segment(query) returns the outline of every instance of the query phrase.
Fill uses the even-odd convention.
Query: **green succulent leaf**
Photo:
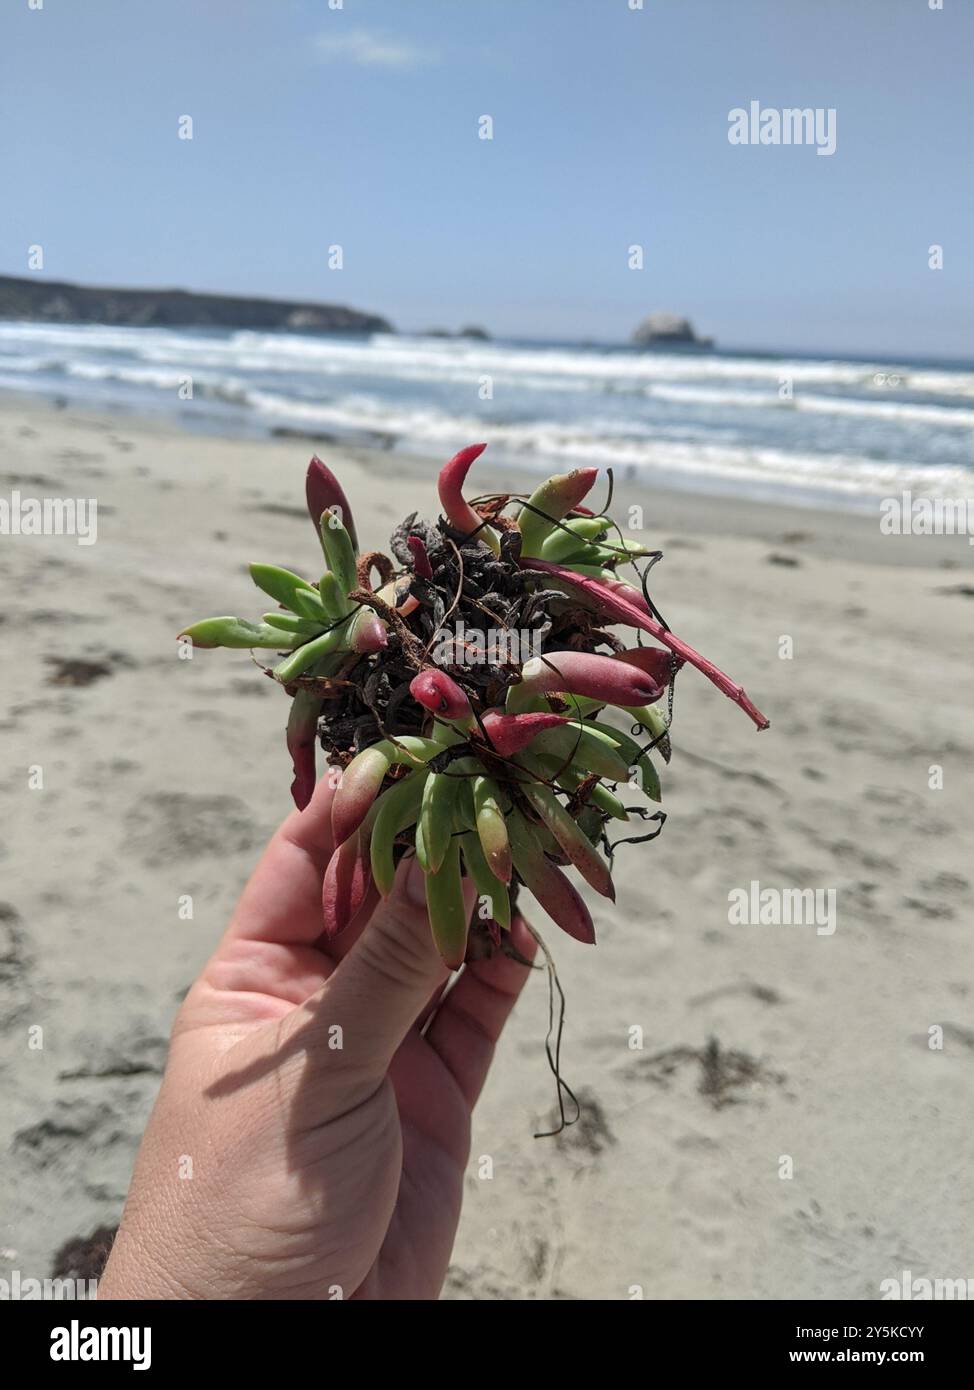
[[[577,571],[580,567],[607,566],[649,554],[646,549],[628,542],[604,544],[596,544],[576,550],[561,559],[560,563]]]
[[[648,797],[657,802],[661,800],[661,787],[658,774],[647,753],[643,753],[639,744],[629,735],[620,731],[608,723],[589,719],[584,721],[585,727],[609,738],[615,745],[620,753],[629,763],[630,783],[638,778],[638,784]]]
[[[488,864],[476,832],[467,831],[460,838],[464,865],[475,886],[479,901],[474,910],[479,915],[484,912],[506,930],[510,928],[511,922],[510,893],[507,886],[493,874]]]
[[[321,658],[347,646],[347,626],[343,624],[324,632],[319,636],[306,641],[273,669],[275,678],[283,684],[287,684],[300,675],[305,673]]]
[[[302,578],[285,569],[267,564],[254,563],[249,566],[249,572],[254,582],[260,589],[285,607],[300,616],[327,622],[327,612],[316,589]]]
[[[347,530],[339,521],[336,514],[327,510],[321,517],[320,530],[322,545],[329,570],[334,574],[342,599],[357,586],[357,575],[355,551]]]
[[[266,624],[292,634],[301,634],[307,637],[317,636],[322,630],[322,623],[290,613],[276,611],[263,614],[263,620]]]
[[[460,791],[461,781],[458,776],[450,773],[433,773],[428,777],[423,790],[420,819],[429,872],[437,872],[444,861],[453,835],[454,814]]]
[[[569,556],[573,556],[586,549],[585,542],[594,542],[603,536],[611,526],[611,520],[605,516],[596,518],[577,518],[566,522],[547,537],[541,548],[541,558],[553,563],[562,562]]]
[[[370,840],[370,853],[373,878],[383,897],[388,896],[394,886],[395,872],[395,836],[414,823],[418,817],[425,783],[430,774],[424,769],[418,769],[400,780],[379,796],[374,804],[378,809]]]
[[[233,616],[223,616],[202,620],[184,629],[180,635],[191,637],[194,647],[207,648],[221,647],[239,649],[263,648],[277,650],[289,650],[299,645],[304,639],[301,635],[285,632],[268,624],[253,624]]]
[[[321,601],[331,621],[336,621],[352,612],[353,605],[349,602],[340,588],[335,575],[330,571],[326,571],[319,580],[318,590]]]
[[[464,960],[468,927],[468,919],[462,888],[459,841],[455,838],[450,841],[438,871],[427,873],[426,882],[428,914],[434,942],[445,963],[452,969],[458,969]]]
[[[562,760],[552,757],[544,757],[538,759],[543,775],[555,781],[560,788],[572,792],[576,791],[585,779],[588,773],[574,765],[565,768]],[[621,799],[607,787],[602,782],[593,784],[588,792],[588,800],[600,810],[624,823],[628,821],[628,815]]]

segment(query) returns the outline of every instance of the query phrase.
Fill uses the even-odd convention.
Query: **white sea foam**
[[[184,386],[190,377],[193,401],[206,401],[228,427],[285,425],[309,429],[377,433],[400,444],[440,452],[472,438],[488,437],[496,452],[531,467],[601,464],[688,480],[784,490],[817,490],[835,496],[871,496],[895,489],[969,488],[970,460],[965,438],[974,425],[974,371],[853,361],[631,351],[376,335],[370,339],[318,337],[281,333],[0,322],[0,388],[69,394],[108,406],[120,401],[188,414]]]
[[[583,464],[766,484],[789,488],[818,489],[838,494],[885,496],[892,489],[925,488],[938,491],[970,486],[970,473],[962,467],[931,467],[903,461],[879,461],[843,452],[815,453],[742,445],[734,446],[665,440],[620,438],[616,422],[595,420],[588,429],[568,428],[553,419],[492,426],[489,433],[493,449],[521,461],[561,460],[570,465]],[[391,407],[371,396],[353,395],[331,404],[297,403],[264,392],[252,392],[249,402],[258,412],[275,420],[291,418],[313,427],[376,433],[434,446],[483,433],[483,421],[474,415],[459,416],[431,409],[411,410]]]
[[[974,425],[974,408],[876,399],[872,400],[799,392],[790,397],[768,392],[703,388],[676,385],[670,386],[655,385],[649,389],[653,398],[677,404],[725,406],[744,409],[767,410],[792,410],[812,413],[857,416],[866,419],[934,424],[952,428],[971,429]]]
[[[327,375],[354,372],[404,379],[474,380],[483,374],[533,381],[550,390],[561,377],[574,389],[635,388],[670,382],[747,382],[777,385],[786,378],[796,386],[822,385],[887,390],[892,382],[903,392],[974,397],[974,372],[940,370],[885,363],[677,353],[634,353],[596,347],[581,349],[382,335],[363,340],[242,331],[224,335],[185,330],[142,329],[93,325],[53,325],[0,322],[0,345],[68,347],[86,352],[125,351],[145,361],[188,365],[237,366],[243,370],[320,372]]]

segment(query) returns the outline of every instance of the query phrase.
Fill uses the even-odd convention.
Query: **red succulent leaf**
[[[454,529],[466,536],[474,535],[496,551],[499,547],[496,537],[464,499],[462,491],[469,468],[488,446],[482,443],[463,448],[441,469],[438,480],[438,495],[445,514]]]
[[[446,719],[455,720],[471,716],[471,709],[468,698],[460,687],[443,671],[428,668],[414,677],[410,684],[410,691],[414,698],[428,710]]]
[[[321,516],[325,511],[336,509],[339,520],[348,533],[354,549],[358,551],[357,537],[351,510],[343,490],[334,474],[317,456],[313,456],[309,464],[306,477],[306,494],[308,509],[317,533]]]
[[[302,811],[310,801],[316,782],[316,746],[317,724],[322,702],[300,689],[292,701],[287,728],[287,745],[292,761],[294,776],[290,789],[295,805]]]
[[[508,715],[499,709],[490,709],[483,714],[482,723],[493,750],[503,757],[510,757],[528,747],[535,737],[546,730],[570,722],[567,717],[554,714],[535,712]]]
[[[639,628],[649,633],[685,662],[699,670],[729,698],[740,706],[760,730],[768,728],[771,723],[752,702],[745,691],[716,666],[675,635],[652,615],[644,599],[631,587],[615,581],[605,581],[577,574],[571,569],[533,558],[521,560],[522,568],[539,570],[551,575],[580,593],[601,616]]]
[[[405,541],[413,560],[414,573],[421,578],[429,580],[433,578],[432,568],[424,542],[418,535],[408,535]]]
[[[673,676],[685,663],[685,659],[677,656],[671,651],[653,647],[639,647],[617,654],[615,659],[637,667],[652,678],[662,689],[669,685]]]

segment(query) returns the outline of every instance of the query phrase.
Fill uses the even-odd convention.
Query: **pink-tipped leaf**
[[[325,936],[332,938],[345,930],[362,906],[372,884],[370,858],[362,835],[356,832],[340,845],[331,856],[324,875],[322,891],[322,910]]]
[[[302,811],[310,801],[316,782],[315,750],[316,746],[317,724],[322,702],[307,691],[298,689],[292,701],[287,727],[287,745],[292,761],[294,776],[290,789],[295,805]]]
[[[425,544],[419,535],[409,535],[406,539],[406,544],[410,552],[413,562],[414,573],[421,578],[429,580],[433,579],[433,572]]]
[[[508,821],[514,865],[526,886],[557,925],[577,940],[590,944],[595,942],[594,924],[587,907],[568,877],[546,857],[537,839],[520,813],[514,811]]]
[[[343,490],[334,474],[317,456],[313,456],[309,464],[306,477],[306,496],[308,509],[316,530],[320,535],[320,520],[323,512],[335,509],[339,520],[347,532],[357,554],[358,542],[351,510]]]
[[[527,748],[536,736],[547,730],[569,722],[566,717],[551,713],[531,712],[516,714],[507,714],[496,708],[485,712],[482,719],[483,728],[494,751],[503,757],[511,757]]]
[[[652,677],[637,667],[620,662],[609,656],[594,653],[565,651],[553,653],[550,657],[533,657],[521,669],[522,681],[517,690],[519,699],[546,693],[562,692],[599,699],[611,704],[628,706],[652,703],[661,697],[662,689]]]
[[[522,538],[522,554],[528,556],[537,553],[546,537],[554,530],[555,523],[573,511],[590,490],[597,476],[597,468],[586,468],[551,477],[538,487],[523,506],[517,519]]]
[[[372,653],[382,650],[388,645],[388,635],[385,623],[370,609],[362,606],[349,621],[349,645],[352,651],[363,654]]]
[[[334,844],[342,843],[358,829],[368,814],[387,774],[394,763],[417,768],[443,750],[443,745],[432,739],[404,735],[393,740],[384,740],[370,746],[355,756],[344,770],[332,803],[332,827]]]
[[[580,575],[563,566],[531,558],[521,561],[522,567],[543,571],[586,598],[594,611],[604,618],[634,626],[649,633],[685,662],[699,670],[729,698],[740,706],[760,730],[768,728],[771,723],[752,702],[742,687],[733,682],[725,673],[666,628],[650,612],[643,598],[629,586],[618,583],[611,583]]]
[[[489,546],[495,553],[499,553],[500,547],[496,534],[484,524],[482,519],[464,499],[462,489],[470,467],[486,448],[486,444],[476,444],[460,450],[441,470],[438,481],[438,494],[444,513],[454,529],[466,536],[474,536]]]
[[[410,693],[426,709],[445,719],[454,721],[471,717],[471,707],[467,696],[452,678],[443,671],[431,668],[418,673],[410,683]]]
[[[637,667],[652,678],[662,689],[669,685],[675,673],[685,664],[684,659],[667,650],[651,647],[639,647],[618,654],[614,659]]]

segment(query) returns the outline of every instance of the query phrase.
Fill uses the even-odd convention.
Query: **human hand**
[[[367,901],[348,931],[330,942],[322,938],[321,891],[330,843],[331,779],[324,779],[304,813],[292,813],[274,836],[235,910],[228,930],[177,1014],[165,1077],[142,1142],[121,1226],[99,1288],[100,1298],[286,1299],[313,1298],[431,1299],[439,1295],[459,1220],[472,1108],[487,1075],[495,1043],[529,971],[501,953],[468,965],[437,1007],[448,974],[430,940],[422,874],[404,862],[388,902]],[[534,955],[534,940],[519,917],[512,926],[511,945],[528,960]]]

